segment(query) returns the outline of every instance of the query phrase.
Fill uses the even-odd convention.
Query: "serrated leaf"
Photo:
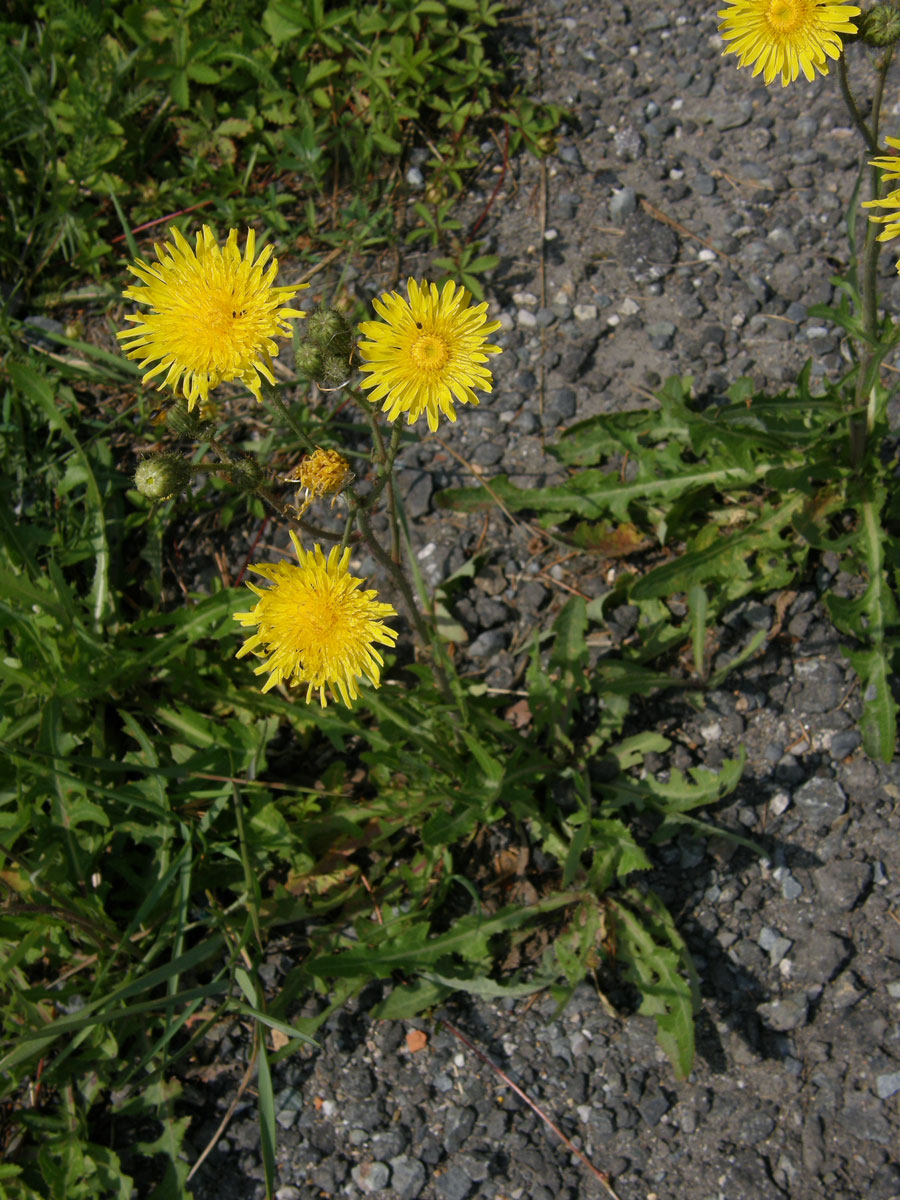
[[[409,984],[395,985],[387,997],[374,1006],[370,1015],[377,1020],[405,1020],[416,1016],[423,1011],[438,1004],[450,994],[455,985],[448,985],[429,975],[424,974]]]
[[[682,1079],[690,1074],[694,1056],[694,1027],[695,995],[691,980],[683,974],[686,950],[663,944],[661,934],[668,941],[669,931],[658,927],[659,923],[653,921],[654,913],[647,911],[647,897],[631,890],[626,894],[627,904],[616,899],[613,909],[616,927],[617,958],[624,965],[626,978],[636,986],[642,997],[639,1012],[656,1020],[658,1042],[669,1058],[676,1073]]]
[[[708,581],[746,579],[751,577],[752,556],[760,557],[767,554],[773,559],[768,571],[771,580],[780,579],[785,569],[784,553],[787,547],[782,531],[789,527],[795,515],[805,502],[803,495],[793,495],[774,508],[766,508],[757,520],[741,531],[725,533],[713,526],[707,526],[694,538],[686,551],[672,560],[653,569],[634,583],[629,594],[635,601],[652,598],[661,598],[688,591],[696,584]],[[759,564],[755,564],[754,584],[758,582]],[[793,570],[789,570],[787,578],[793,577]],[[775,585],[768,582],[767,588]]]
[[[859,677],[863,696],[863,711],[860,723],[860,731],[866,753],[875,758],[879,758],[886,763],[892,762],[896,748],[898,704],[894,699],[891,684],[891,670],[885,647],[881,645],[864,649],[843,648]]]

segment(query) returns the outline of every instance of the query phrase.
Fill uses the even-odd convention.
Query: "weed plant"
[[[809,316],[832,322],[843,331],[847,371],[813,386],[810,359],[793,385],[773,395],[756,389],[749,378],[737,378],[722,397],[696,397],[690,377],[667,379],[652,409],[592,418],[568,429],[551,452],[573,472],[561,486],[524,491],[500,476],[479,487],[445,492],[437,503],[470,511],[500,502],[510,512],[538,512],[544,525],[573,546],[609,552],[643,566],[626,567],[598,607],[602,619],[624,604],[636,605],[640,615],[628,661],[644,665],[690,642],[695,681],[721,682],[722,672],[711,670],[716,624],[736,602],[749,596],[770,596],[800,586],[813,565],[829,554],[833,577],[860,581],[856,594],[825,593],[829,615],[847,640],[844,650],[859,677],[863,701],[861,732],[866,752],[891,762],[897,739],[896,673],[899,663],[897,531],[896,438],[888,426],[887,406],[892,394],[882,367],[900,344],[900,323],[878,303],[877,288],[879,243],[900,233],[900,191],[888,193],[889,181],[900,176],[895,153],[866,162],[878,150],[885,87],[900,26],[900,8],[893,3],[874,6],[860,22],[865,36],[845,54],[838,33],[859,8],[838,4],[821,28],[835,22],[840,89],[864,148],[857,186],[847,215],[848,270],[831,280],[838,292],[837,304],[811,306]],[[803,5],[787,3],[785,21],[797,19],[800,33],[749,39],[747,57],[766,72],[766,83],[791,69],[786,40],[810,47],[806,73],[824,69],[825,52],[815,52],[823,30],[806,28]],[[851,87],[848,58],[857,52],[875,60],[876,85],[870,102],[856,101]],[[762,0],[734,0],[727,14],[739,38],[766,17]],[[859,196],[869,187],[864,207],[888,210],[859,228]],[[756,631],[741,650],[740,661],[754,654],[768,637],[765,629]],[[896,153],[900,140],[887,137],[888,147]]]
[[[633,876],[650,865],[649,845],[630,828],[636,813],[665,841],[736,784],[740,766],[639,785],[641,756],[668,744],[655,733],[622,739],[631,694],[651,685],[589,672],[588,612],[574,599],[535,644],[528,676],[529,734],[505,719],[503,699],[459,676],[440,634],[440,600],[417,588],[393,463],[405,434],[397,418],[445,420],[489,382],[486,306],[470,302],[492,260],[461,240],[437,263],[466,287],[408,284],[408,301],[386,293],[360,341],[342,312],[308,314],[309,335],[294,346],[300,378],[317,382],[319,403],[288,404],[271,384],[271,353],[304,313],[286,307],[302,288],[275,286],[251,233],[242,259],[235,232],[222,248],[204,227],[193,251],[179,234],[128,295],[152,308],[123,331],[127,359],[80,340],[77,325],[51,337],[52,352],[11,345],[4,362],[2,425],[0,744],[9,769],[0,788],[3,1162],[0,1189],[16,1198],[131,1196],[136,1178],[162,1196],[190,1195],[181,1081],[216,1025],[240,1021],[253,1033],[244,1086],[255,1077],[267,1191],[273,1194],[276,1131],[271,1066],[313,1038],[321,1021],[375,978],[385,987],[374,1017],[397,1019],[432,1008],[455,992],[516,997],[551,987],[560,1002],[613,951],[680,1075],[691,1067],[696,987],[683,943],[664,908]],[[102,274],[113,212],[130,224],[205,202],[229,223],[255,216],[266,231],[283,231],[287,205],[307,199],[308,240],[349,254],[386,236],[391,162],[425,139],[433,155],[419,220],[434,250],[454,227],[451,201],[477,160],[480,121],[498,112],[507,126],[503,155],[544,135],[557,116],[504,91],[484,49],[494,7],[428,1],[367,9],[298,4],[45,5],[4,25],[4,262],[9,310],[38,283]],[[220,520],[264,515],[300,531],[298,565],[255,563],[269,585],[251,598],[218,580],[198,591],[191,575],[173,603],[173,521],[184,521],[188,494]],[[209,393],[227,382],[243,384],[271,411],[270,428],[249,444]],[[408,619],[417,645],[394,652],[396,610],[349,575],[348,554],[366,547]],[[160,444],[151,378],[164,379],[165,449],[143,460],[133,482],[120,469],[135,440]],[[326,557],[312,507],[343,491],[350,517]],[[362,199],[327,236],[315,216],[340,182]],[[236,652],[235,617],[256,630],[244,647],[264,657],[262,691]],[[304,498],[292,507],[268,463],[292,456]],[[274,991],[260,973],[275,952],[294,963]],[[157,285],[177,256],[193,287]],[[401,361],[384,362],[397,329],[405,328]],[[459,346],[449,394],[439,372]],[[316,1018],[296,1016],[310,996],[321,997]],[[387,543],[372,532],[378,512],[388,515]],[[429,328],[421,344],[404,306]],[[361,366],[372,398],[351,384]],[[285,746],[302,771],[280,769]],[[335,419],[349,400],[363,417]]]
[[[371,452],[353,461],[362,489],[337,445],[327,406],[290,405],[268,381],[267,339],[300,318],[298,286],[277,288],[232,237],[222,250],[205,229],[193,250],[179,235],[127,295],[152,307],[120,335],[144,369],[174,353],[183,400],[169,403],[167,448],[141,461],[133,487],[115,467],[122,423],[86,413],[75,392],[34,354],[11,361],[6,395],[3,548],[3,748],[13,772],[2,797],[5,1050],[0,1065],[10,1122],[8,1184],[20,1195],[128,1196],[134,1175],[156,1174],[161,1195],[189,1194],[178,1082],[214,1025],[237,1020],[249,1024],[268,1192],[274,1189],[275,1120],[271,1067],[310,1039],[327,1016],[375,978],[385,984],[374,1018],[398,1019],[431,1009],[455,993],[518,997],[549,988],[561,1004],[612,952],[680,1075],[691,1069],[696,984],[685,947],[665,907],[634,876],[651,865],[649,835],[631,827],[636,815],[657,842],[703,825],[692,812],[735,788],[742,764],[660,780],[637,778],[644,754],[668,747],[656,732],[622,737],[631,697],[659,684],[653,671],[607,669],[593,661],[587,638],[591,613],[574,597],[535,643],[526,682],[530,728],[523,733],[503,715],[509,701],[458,675],[441,634],[439,602],[411,586],[402,563],[413,565],[393,463],[411,422],[446,420],[490,382],[491,322],[465,290],[409,282],[407,297],[387,292],[358,333],[337,309],[312,312],[295,356],[335,405],[356,405],[355,438],[368,428]],[[266,583],[254,593],[221,586],[162,604],[166,527],[205,478],[216,505],[223,486],[298,530],[298,563],[256,564]],[[289,477],[294,505],[265,466],[270,440],[248,456],[212,407],[211,390],[235,375],[267,406],[274,441],[309,449]],[[227,353],[197,370],[193,353],[206,353],[205,324],[154,325],[155,315],[202,311],[214,259],[226,278],[213,298],[232,317]],[[348,574],[344,554],[359,546],[371,553],[419,643],[415,660],[394,654],[396,610]],[[348,515],[326,560],[315,510],[339,495]],[[263,690],[235,653],[234,618],[252,630],[244,649],[262,657]],[[275,990],[265,987],[261,970],[276,950],[295,963]],[[272,764],[285,740],[304,769],[286,778]],[[297,1007],[312,994],[323,998],[316,1018],[298,1019]],[[263,338],[245,346],[241,322],[259,317]],[[127,1133],[150,1118],[161,1133],[135,1142]],[[387,545],[372,532],[377,512],[387,515]]]
[[[900,335],[873,301],[875,238],[871,227],[832,316],[857,354],[847,375],[814,396],[805,372],[794,389],[770,399],[737,380],[725,405],[698,406],[686,380],[669,380],[656,410],[576,425],[556,450],[575,470],[567,484],[524,496],[501,478],[489,487],[508,509],[530,507],[578,547],[676,545],[677,552],[590,606],[573,596],[535,640],[525,680],[527,731],[509,722],[505,700],[455,670],[443,597],[428,594],[416,570],[393,463],[417,422],[455,420],[491,381],[490,314],[467,290],[410,280],[405,294],[386,292],[359,327],[337,308],[303,315],[301,285],[277,285],[267,251],[201,230],[193,247],[176,231],[153,265],[139,259],[128,299],[148,305],[120,333],[128,359],[60,337],[80,362],[19,349],[4,364],[0,528],[0,741],[10,769],[0,789],[3,1162],[0,1189],[17,1198],[130,1196],[138,1173],[161,1197],[191,1194],[181,1082],[215,1026],[241,1022],[253,1039],[242,1086],[255,1079],[267,1195],[274,1194],[276,1126],[272,1067],[309,1041],[326,1018],[373,979],[384,987],[372,1017],[395,1020],[433,1009],[455,993],[518,998],[548,988],[562,1005],[578,983],[614,958],[680,1076],[691,1070],[697,983],[672,917],[641,879],[657,843],[710,827],[695,813],[737,786],[742,762],[657,779],[641,769],[644,756],[669,747],[657,732],[624,733],[633,699],[677,683],[665,668],[675,647],[691,642],[698,681],[721,682],[706,653],[708,625],[742,595],[787,587],[825,547],[864,572],[859,598],[832,602],[833,617],[857,639],[853,660],[865,683],[865,743],[889,758],[895,709],[888,681],[895,646],[890,468],[882,459],[886,397],[878,370]],[[482,38],[496,11],[478,0],[339,9],[281,1],[267,6],[195,4],[42,6],[37,27],[8,23],[6,54],[47,112],[5,106],[6,146],[16,147],[4,220],[32,278],[58,253],[83,275],[102,262],[96,223],[100,195],[121,208],[135,168],[160,150],[146,217],[194,199],[207,180],[229,225],[253,212],[278,229],[280,193],[254,191],[262,167],[278,179],[291,155],[318,200],[337,166],[381,178],[385,155],[399,154],[430,109],[445,138],[434,159],[453,188],[473,157],[472,132],[500,95]],[[188,582],[171,602],[172,524],[186,513],[191,502],[263,515],[295,534],[296,561],[256,562],[258,588]],[[589,628],[626,598],[640,608],[640,651],[599,658]],[[237,436],[227,385],[241,385],[265,405],[269,425],[255,446]],[[271,357],[291,334],[300,378],[275,389]],[[136,427],[157,447],[130,481],[119,469]],[[355,550],[377,564],[383,596],[349,573]],[[168,433],[148,424],[155,405],[135,377],[164,388]],[[881,86],[867,123],[851,105],[870,150],[876,145]],[[345,518],[334,535],[321,527],[323,506],[339,498]],[[439,198],[435,220],[420,212],[426,238],[453,219]],[[826,56],[813,39],[798,61],[822,71]],[[477,251],[456,248],[454,266],[479,273]],[[276,988],[265,983],[274,953],[290,964]],[[128,87],[147,122],[121,117]],[[541,132],[521,106],[519,132]],[[287,479],[269,467],[293,455]],[[99,384],[116,403],[91,402]],[[236,658],[236,618],[247,638]],[[296,1015],[314,997],[316,1016]]]

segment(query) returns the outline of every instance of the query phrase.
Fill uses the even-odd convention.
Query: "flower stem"
[[[261,390],[264,401],[270,409],[274,409],[286,422],[302,443],[312,452],[315,447],[306,432],[279,395],[277,387],[270,385],[263,380]]]
[[[432,633],[423,619],[416,605],[412,590],[400,562],[395,561],[385,550],[375,537],[370,525],[367,512],[360,507],[356,513],[356,518],[365,542],[377,560],[387,572],[403,599],[404,605],[422,646],[430,648],[435,679],[445,699],[450,706],[456,707],[457,702],[451,687]]]
[[[850,89],[845,52],[842,51],[838,59],[838,73],[841,92],[847,108],[853,122],[866,144],[868,151],[877,153],[877,114],[873,111],[875,132],[869,128],[864,119]],[[881,85],[883,89],[883,79]]]
[[[858,469],[864,459],[867,439],[874,426],[877,397],[875,380],[869,379],[882,351],[878,344],[878,302],[877,271],[880,248],[875,221],[867,220],[865,237],[860,264],[863,329],[867,339],[860,354],[855,395],[855,409],[866,408],[865,416],[855,414],[850,421],[849,445],[851,467]],[[869,151],[877,152],[880,120],[886,76],[893,56],[893,48],[889,48],[878,63],[871,113],[871,128],[863,121],[847,84],[844,54],[839,59],[842,93],[852,118],[863,136]],[[877,168],[872,167],[870,174],[870,196],[874,200],[880,199],[884,191],[883,177]]]
[[[242,803],[240,793],[236,785],[232,783],[232,791],[240,855],[244,874],[245,885],[247,890],[247,907],[252,922],[257,943],[262,950],[264,946],[260,925],[258,908],[259,898],[259,884],[250,864],[243,818]]]

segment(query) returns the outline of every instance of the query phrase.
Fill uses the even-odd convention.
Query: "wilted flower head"
[[[365,340],[359,344],[363,371],[370,373],[361,386],[372,389],[370,400],[381,405],[391,421],[406,412],[409,425],[425,414],[431,431],[437,430],[441,412],[451,421],[457,420],[453,402],[479,404],[473,388],[492,391],[492,374],[485,365],[489,355],[501,353],[501,347],[487,343],[487,335],[500,328],[500,321],[486,322],[487,303],[470,306],[471,293],[449,280],[440,292],[434,282],[407,280],[408,300],[395,292],[385,293],[372,304],[381,321],[362,322],[359,327]]]
[[[394,646],[398,634],[384,623],[384,618],[398,615],[391,605],[377,601],[375,590],[359,591],[362,580],[349,574],[350,549],[332,548],[326,559],[319,545],[305,552],[293,531],[291,535],[300,565],[285,562],[251,568],[273,584],[266,589],[248,585],[260,599],[252,611],[234,614],[243,626],[257,626],[257,630],[236,653],[239,658],[250,652],[265,660],[254,670],[257,675],[268,673],[263,693],[283,682],[296,686],[305,686],[307,703],[316,691],[323,708],[326,704],[326,687],[334,697],[335,690],[347,706],[359,696],[358,680],[365,675],[377,688],[383,660],[375,644]]]
[[[290,335],[289,319],[306,315],[300,310],[281,306],[309,284],[274,287],[277,265],[269,245],[255,258],[255,232],[248,230],[243,258],[237,244],[238,230],[231,230],[223,249],[219,247],[209,226],[203,226],[193,249],[177,229],[172,230],[173,245],[155,245],[157,262],[138,260],[128,268],[145,286],[130,286],[123,294],[128,298],[150,306],[150,312],[125,315],[135,328],[117,333],[129,358],[140,360],[141,368],[156,363],[143,377],[144,382],[162,376],[159,388],[180,388],[190,407],[207,401],[209,392],[220,383],[240,379],[259,401],[262,377],[274,384],[271,358],[279,353],[274,337]]]
[[[827,58],[838,59],[842,51],[841,33],[853,35],[858,31],[849,18],[859,16],[861,9],[842,0],[729,0],[730,7],[719,11],[719,29],[724,39],[733,43],[723,52],[739,54],[739,68],[753,63],[753,76],[762,72],[766,86],[780,73],[783,87],[796,80],[801,71],[810,82],[818,71],[824,75],[828,72]]]
[[[354,475],[347,460],[336,450],[317,447],[313,453],[305,456],[294,470],[284,478],[286,482],[299,484],[305,493],[306,498],[297,515],[302,516],[313,501],[321,497],[332,495],[332,507],[339,495],[354,480]]]

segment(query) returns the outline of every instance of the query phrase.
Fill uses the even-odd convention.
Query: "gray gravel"
[[[781,632],[698,711],[671,696],[647,704],[639,719],[673,739],[673,752],[649,764],[652,770],[716,765],[746,747],[747,774],[714,819],[763,843],[764,859],[721,839],[687,840],[666,848],[651,882],[670,905],[695,957],[703,993],[695,1073],[677,1082],[645,1019],[612,1017],[592,986],[582,985],[562,1015],[546,997],[531,1006],[460,1000],[446,1009],[455,1023],[509,1073],[612,1181],[620,1200],[897,1199],[900,1195],[897,1149],[900,1120],[900,770],[870,761],[860,749],[858,688],[819,599],[837,567],[825,561],[788,608]],[[652,6],[529,0],[506,17],[502,36],[519,55],[529,87],[573,113],[546,164],[516,156],[480,233],[502,260],[489,288],[504,325],[494,393],[439,436],[488,475],[504,470],[523,486],[561,478],[542,442],[574,419],[645,405],[649,392],[670,373],[691,373],[698,393],[716,396],[741,373],[770,388],[792,378],[811,356],[813,381],[843,368],[839,338],[806,310],[832,297],[829,277],[847,258],[841,216],[858,167],[858,151],[833,78],[769,90],[721,57],[713,3],[663,0]],[[382,1196],[387,1200],[579,1200],[604,1194],[600,1185],[488,1068],[432,1022],[376,1023],[366,1016],[380,992],[375,986],[322,1027],[320,1050],[305,1050],[277,1068],[279,1200]],[[589,596],[603,592],[602,563],[581,558],[554,565],[500,518],[492,516],[484,546],[498,548],[456,599],[456,615],[470,635],[461,658],[495,687],[511,687],[520,667],[522,634],[553,617],[573,586]],[[431,439],[404,451],[402,479],[426,576],[435,585],[461,566],[481,543],[482,520],[434,510],[434,493],[472,477]],[[263,1195],[254,1106],[247,1097],[192,1185],[197,1200],[255,1200]],[[209,1056],[234,1068],[194,1094],[188,1143],[199,1154],[233,1097],[247,1054],[246,1035],[237,1025]],[[725,627],[736,642],[773,625],[775,597],[759,597],[730,613]],[[472,221],[482,212],[500,171],[500,156],[467,202]],[[635,615],[620,609],[609,628],[614,639],[626,636]],[[412,1054],[404,1039],[411,1026],[428,1032],[427,1048]],[[898,281],[885,255],[884,294],[900,305]],[[600,980],[612,1002],[628,1008],[612,974]],[[370,296],[385,280],[361,273],[359,293]]]

